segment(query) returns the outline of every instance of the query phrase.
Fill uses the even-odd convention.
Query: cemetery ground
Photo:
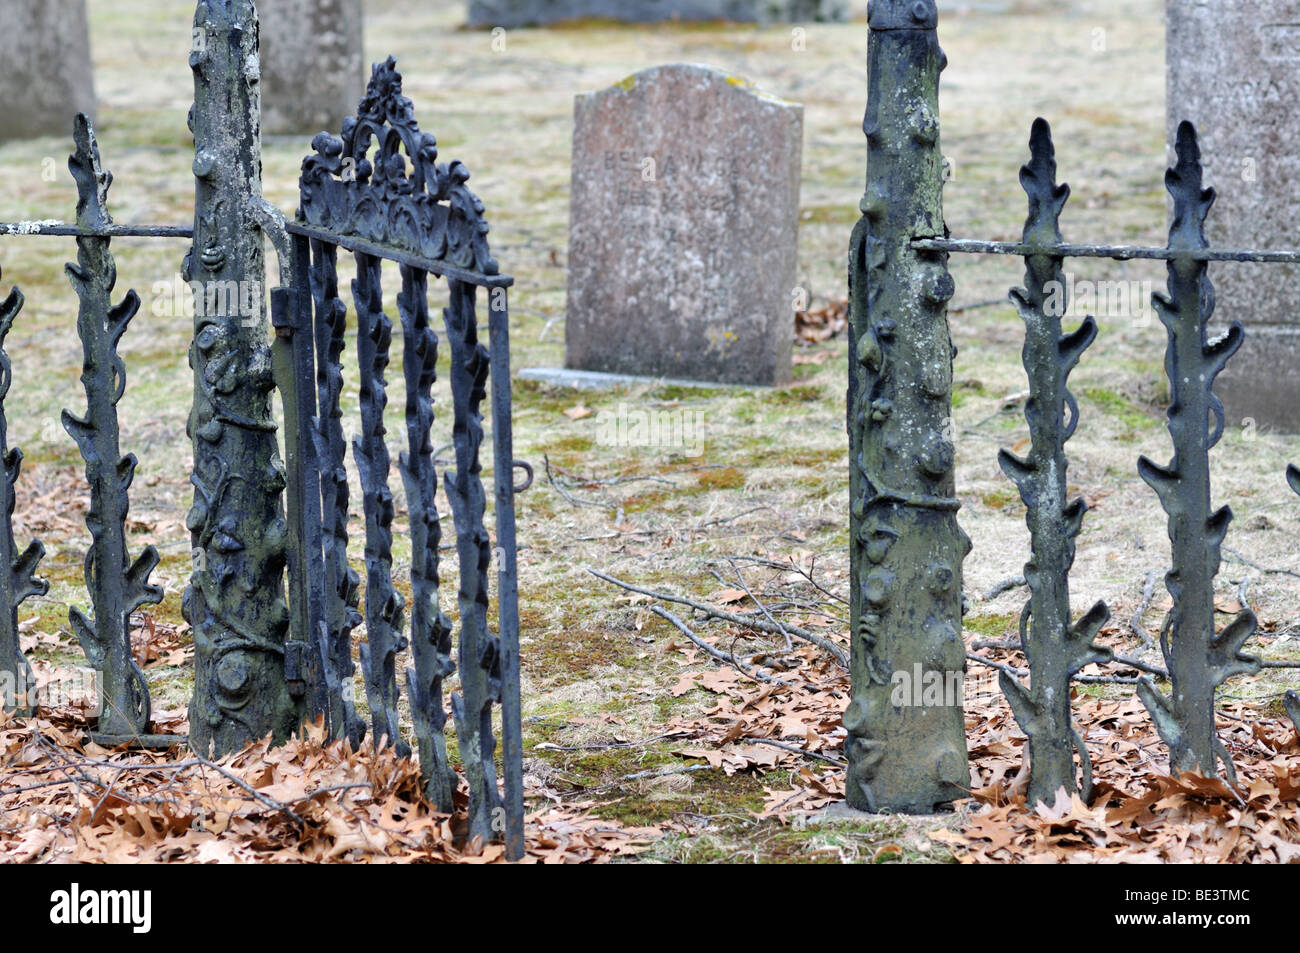
[[[848,467],[844,419],[847,343],[839,328],[847,246],[863,185],[866,24],[809,25],[800,50],[787,27],[582,25],[546,31],[510,31],[500,52],[489,34],[456,30],[460,11],[370,0],[367,60],[394,53],[424,126],[437,135],[442,159],[463,158],[488,209],[494,254],[514,276],[512,344],[515,370],[562,363],[572,97],[659,62],[696,61],[729,69],[806,108],[799,275],[812,300],[790,385],[767,390],[649,385],[586,393],[515,380],[515,454],[536,466],[537,484],[519,498],[524,728],[531,859],[668,861],[1294,861],[1300,857],[1300,744],[1276,699],[1300,677],[1284,668],[1230,681],[1220,696],[1220,730],[1242,777],[1238,793],[1219,782],[1167,778],[1165,752],[1129,684],[1080,684],[1075,713],[1097,768],[1095,799],[1033,808],[1016,801],[1023,742],[988,666],[972,660],[966,688],[973,794],[945,816],[816,822],[818,811],[842,799],[840,714],[847,703],[847,674],[815,640],[846,648]],[[389,756],[359,758],[309,732],[278,755],[258,746],[217,766],[173,756],[77,751],[79,716],[60,708],[31,725],[0,724],[0,753],[13,768],[0,789],[0,855],[10,860],[465,860],[451,824],[415,804],[419,773]],[[1016,178],[1034,116],[1050,118],[1072,197],[1062,223],[1069,241],[1165,242],[1163,31],[1160,0],[988,4],[944,16],[943,146],[955,169],[944,200],[954,235],[1018,239],[1026,206]],[[1170,562],[1164,513],[1135,470],[1139,454],[1165,460],[1163,334],[1148,299],[1164,282],[1159,264],[1072,262],[1078,282],[1122,280],[1137,292],[1093,305],[1102,333],[1072,379],[1083,420],[1069,447],[1071,488],[1089,501],[1072,582],[1076,612],[1104,599],[1113,612],[1102,641],[1150,665],[1162,664],[1152,643],[1169,602],[1160,577]],[[189,568],[188,317],[171,292],[184,243],[118,240],[119,295],[134,286],[145,303],[121,347],[128,371],[121,440],[142,461],[132,493],[131,547],[158,546],[166,600],[137,617],[136,645],[150,684],[159,730],[183,730],[193,650],[179,607]],[[15,360],[9,439],[26,453],[15,535],[44,539],[50,595],[23,605],[24,647],[50,678],[80,661],[66,613],[81,598],[86,536],[81,460],[56,415],[83,407],[74,297],[63,274],[71,240],[0,240],[3,279],[28,297],[6,348]],[[1026,590],[999,584],[1020,574],[1029,550],[1022,503],[996,465],[996,450],[1024,442],[1021,325],[1005,294],[1023,275],[1016,259],[953,260],[957,449],[962,524],[975,546],[965,565],[968,649],[991,662],[1024,667],[1013,641]],[[118,222],[187,222],[192,214],[187,13],[165,0],[92,2],[103,158],[116,177],[109,204]],[[1214,456],[1216,500],[1235,509],[1218,584],[1225,614],[1248,602],[1262,619],[1253,650],[1268,660],[1300,660],[1300,504],[1282,476],[1300,443],[1235,420]],[[4,219],[70,219],[76,192],[64,169],[70,136],[0,148]],[[306,137],[267,137],[263,179],[269,201],[291,212]],[[589,568],[637,587],[710,604],[740,620],[729,622],[595,578]],[[395,578],[410,566],[399,490]],[[455,553],[444,552],[443,600],[455,593]],[[401,373],[389,373],[391,404],[404,402]],[[355,376],[346,425],[355,433]]]

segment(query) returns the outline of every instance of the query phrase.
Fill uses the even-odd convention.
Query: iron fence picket
[[[356,253],[357,276],[352,289],[357,316],[356,335],[360,390],[361,432],[353,441],[353,456],[360,474],[365,530],[366,586],[364,612],[366,640],[361,647],[361,665],[375,744],[392,744],[402,758],[410,752],[398,729],[396,655],[409,646],[403,635],[405,601],[392,585],[392,523],[395,515],[394,498],[389,487],[390,457],[385,438],[384,413],[387,403],[385,372],[388,365],[393,324],[384,312],[381,285],[381,259],[364,253]]]
[[[1169,335],[1165,364],[1171,390],[1167,425],[1174,443],[1174,459],[1164,468],[1143,457],[1138,461],[1140,475],[1155,490],[1168,516],[1173,563],[1165,582],[1174,604],[1161,630],[1160,644],[1171,679],[1171,696],[1162,696],[1149,678],[1140,682],[1137,690],[1170,752],[1172,769],[1217,777],[1219,760],[1235,785],[1233,760],[1216,733],[1214,692],[1231,675],[1258,673],[1261,661],[1241,651],[1258,627],[1254,613],[1247,607],[1220,632],[1216,632],[1214,582],[1221,563],[1220,550],[1233,515],[1229,506],[1214,511],[1211,502],[1210,450],[1221,440],[1225,423],[1223,406],[1213,392],[1214,381],[1243,342],[1244,327],[1235,321],[1223,336],[1209,342],[1207,329],[1215,304],[1206,262],[1175,258],[1168,263],[1168,295],[1154,295],[1156,310]],[[1167,172],[1166,185],[1175,202],[1169,237],[1169,248],[1208,248],[1203,226],[1215,196],[1212,189],[1202,189],[1202,169],[1195,129],[1184,121],[1177,132],[1177,164]]]
[[[138,462],[134,455],[122,456],[119,445],[119,423],[116,407],[126,389],[126,369],[116,347],[139,309],[140,297],[132,290],[115,306],[110,297],[116,282],[116,265],[109,247],[112,238],[83,235],[77,238],[78,261],[65,269],[79,299],[77,331],[83,350],[82,381],[88,403],[84,418],[63,410],[62,423],[81,451],[91,500],[85,519],[91,538],[84,566],[85,583],[92,601],[93,619],[75,605],[68,610],[71,627],[92,667],[100,674],[101,710],[95,739],[111,747],[148,734],[151,710],[149,688],[131,650],[131,616],[140,606],[162,602],[163,589],[148,582],[160,558],[155,546],[148,546],[131,562],[127,546],[128,493]],[[106,206],[112,175],[103,168],[90,119],[81,113],[75,120],[76,152],[68,162],[78,186],[77,222],[90,229],[112,225]]]
[[[359,609],[360,575],[349,565],[347,553],[350,492],[346,467],[346,443],[342,425],[343,353],[346,346],[347,309],[338,292],[337,245],[311,238],[310,292],[314,301],[317,380],[317,415],[313,422],[312,437],[318,462],[321,495],[323,604],[314,631],[321,660],[321,685],[316,691],[327,700],[328,724],[332,738],[347,738],[355,748],[360,745],[366,727],[357,713],[353,693],[352,631],[363,622]]]
[[[434,421],[433,386],[437,378],[438,336],[430,324],[428,305],[428,272],[402,265],[403,290],[398,299],[404,338],[403,364],[406,384],[407,449],[398,460],[406,495],[412,541],[410,636],[413,665],[406,670],[406,683],[429,801],[445,812],[453,811],[456,779],[448,758],[445,735],[447,716],[444,699],[444,681],[457,671],[452,655],[454,625],[440,606],[439,549],[443,535],[436,500],[438,481],[431,434]]]
[[[31,597],[46,595],[49,583],[34,574],[46,552],[40,540],[34,540],[20,553],[15,542],[13,520],[17,500],[16,487],[24,457],[21,448],[8,444],[8,421],[4,403],[12,383],[12,362],[4,344],[24,304],[24,295],[15,286],[0,305],[0,461],[4,465],[0,478],[0,681],[0,709],[25,717],[35,715],[37,708],[36,685],[33,670],[21,647],[18,614],[21,604]]]
[[[1079,407],[1068,386],[1069,376],[1098,333],[1091,315],[1071,335],[1062,333],[1062,317],[1065,310],[1063,257],[1052,255],[1033,255],[1026,258],[1026,287],[1013,289],[1010,296],[1026,326],[1022,361],[1031,386],[1024,414],[1030,430],[1031,448],[1025,460],[1004,449],[999,454],[1000,467],[1019,489],[1031,535],[1031,557],[1024,574],[1032,595],[1019,620],[1020,641],[1030,666],[1029,686],[1004,670],[999,673],[1000,686],[1028,740],[1030,773],[1028,789],[1029,803],[1052,802],[1057,791],[1090,793],[1092,772],[1087,747],[1073,726],[1070,682],[1085,665],[1109,660],[1114,653],[1094,641],[1110,614],[1104,603],[1098,603],[1076,623],[1071,616],[1069,573],[1075,558],[1075,541],[1088,508],[1083,499],[1069,500],[1065,445],[1079,425]],[[1055,152],[1048,123],[1040,119],[1034,124],[1030,139],[1031,159],[1019,175],[1030,204],[1024,231],[1024,242],[1046,245],[1061,242],[1059,219],[1070,189],[1056,183]],[[1077,784],[1073,756],[1078,752],[1083,782]]]

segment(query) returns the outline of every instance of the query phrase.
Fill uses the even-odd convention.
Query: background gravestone
[[[537,25],[584,18],[616,19],[631,22],[653,22],[667,20],[725,20],[737,22],[804,21],[843,21],[848,19],[849,0],[470,0],[468,21],[471,26],[493,27],[513,27]]]
[[[95,100],[86,0],[0,0],[0,119],[0,141],[47,135],[71,136],[75,113],[82,112],[94,116]]]
[[[262,82],[262,123],[264,132],[310,134],[325,130],[337,133],[345,116],[354,114],[364,92],[363,23],[362,0],[259,0]]]
[[[783,102],[724,72],[693,65],[665,65],[639,73],[607,89],[576,97],[565,365],[573,369],[733,383],[781,384],[790,378],[802,137],[802,106]]]
[[[1300,0],[1167,0],[1167,62],[1169,142],[1173,143],[1177,122],[1187,118],[1198,128],[1208,184],[1219,196],[1207,222],[1207,235],[1215,246],[1235,248],[1300,247],[1300,51]],[[1300,265],[1213,263],[1209,273],[1216,290],[1215,325],[1224,326],[1238,318],[1246,324],[1246,342],[1222,375],[1216,390],[1225,403],[1229,427],[1240,427],[1250,418],[1262,425],[1292,432],[1300,429],[1300,309],[1293,290],[1300,281]]]

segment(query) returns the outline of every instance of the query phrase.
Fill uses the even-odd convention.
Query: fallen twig
[[[1265,574],[1276,575],[1285,575],[1300,579],[1300,573],[1289,569],[1281,568],[1270,568],[1259,565],[1245,558],[1238,552],[1230,548],[1225,547],[1222,551],[1249,568]]]
[[[1149,571],[1145,579],[1142,598],[1139,605],[1128,621],[1129,628],[1140,640],[1144,649],[1149,649],[1155,645],[1155,641],[1145,629],[1142,622],[1143,618],[1150,607],[1154,597],[1154,589],[1159,575],[1158,571]]]
[[[689,606],[710,617],[732,622],[745,627],[772,635],[783,635],[787,632],[804,641],[817,646],[832,655],[846,669],[849,663],[847,653],[832,641],[800,627],[788,624],[782,627],[775,626],[763,620],[743,617],[689,598],[641,587],[618,579],[588,566],[587,571],[595,577],[629,591],[664,601]]]
[[[752,680],[787,685],[792,683],[752,670],[744,665],[731,653],[726,653],[707,643],[695,633],[683,622],[671,613],[659,606],[652,606],[651,611],[672,624],[695,644],[716,660],[732,665],[741,673]]]
[[[837,759],[801,748],[795,745],[769,739],[754,737],[745,737],[745,742],[769,746],[792,753],[797,754],[842,768],[847,766],[845,762]]]
[[[768,621],[779,628],[785,639],[787,652],[793,649],[792,636],[782,623],[775,619],[767,607],[753,592],[748,585],[743,575],[733,560],[728,559],[731,567],[735,573],[742,589],[747,595],[759,608]]]
[[[1031,672],[988,659],[973,653],[967,653],[967,658],[991,668],[1017,678],[1029,677]],[[1140,677],[1116,676],[1087,676],[1079,675],[1073,680],[1085,684],[1112,684],[1135,685],[1140,681]]]
[[[1026,578],[1022,575],[1003,580],[994,586],[985,593],[983,597],[983,601],[990,601],[1005,593],[1028,585]]]
[[[585,500],[574,497],[554,478],[548,456],[544,454],[544,467],[548,482],[559,494],[564,500],[574,506],[582,506],[606,509],[617,513],[620,507],[616,504],[600,501]]]
[[[1112,664],[1134,668],[1166,680],[1170,678],[1168,671],[1156,665],[1144,662],[1136,658],[1112,653],[1111,661],[1094,663],[1101,665]],[[972,648],[1017,651],[1025,651],[1022,643],[1018,640],[979,640],[972,643]]]
[[[767,558],[743,555],[727,556],[729,561],[733,560],[747,562],[773,569],[783,571],[792,571],[804,578],[818,591],[830,599],[844,605],[849,605],[849,600],[842,596],[826,588],[816,581],[814,577],[816,555],[812,557],[810,567],[806,570],[792,559],[783,563]]]
[[[1008,297],[997,298],[978,301],[949,308],[948,310],[950,314],[958,314],[979,309],[999,306],[1008,304]]]

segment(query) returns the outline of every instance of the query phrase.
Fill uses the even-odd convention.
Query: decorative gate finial
[[[373,66],[372,75],[356,116],[344,119],[341,136],[319,133],[311,144],[317,153],[303,160],[299,221],[406,251],[430,260],[443,261],[482,275],[497,275],[500,268],[489,252],[483,203],[465,185],[471,174],[460,161],[439,165],[435,136],[419,130],[411,101],[402,94],[402,79],[393,57]]]

